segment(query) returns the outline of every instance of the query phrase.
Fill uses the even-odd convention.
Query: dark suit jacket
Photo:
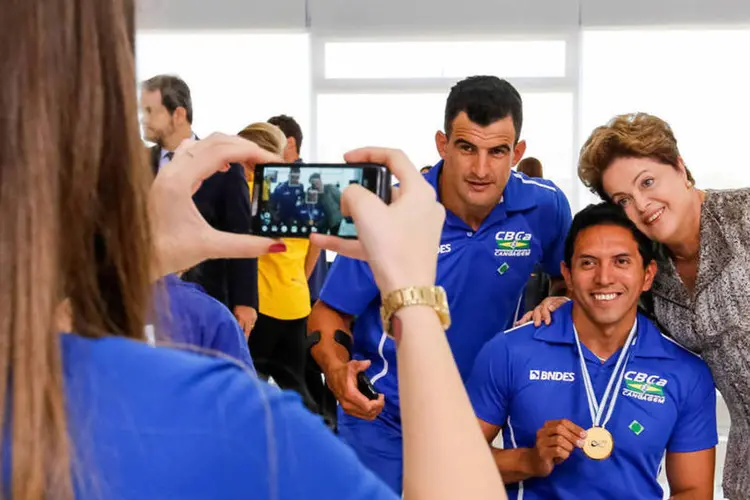
[[[249,234],[251,226],[251,217],[249,193],[243,167],[237,164],[232,164],[228,172],[219,172],[206,179],[193,197],[194,202],[202,215],[211,226],[218,230],[235,233]],[[249,306],[258,309],[257,271],[257,259],[218,259],[204,262],[186,272],[182,279],[201,285],[207,293],[226,305],[231,310],[237,305]],[[158,171],[161,148],[155,145],[151,150],[151,161],[154,172]]]

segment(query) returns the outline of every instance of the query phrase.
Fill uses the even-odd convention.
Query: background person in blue
[[[566,244],[563,272],[573,300],[556,311],[553,324],[534,328],[533,322],[494,337],[478,356],[467,388],[486,439],[491,443],[502,427],[505,450],[492,449],[498,468],[509,487],[509,498],[540,499],[598,499],[612,498],[663,499],[663,492],[657,480],[661,461],[666,452],[666,471],[672,499],[713,499],[716,430],[716,394],[711,374],[705,362],[661,334],[646,317],[636,312],[640,294],[650,288],[657,269],[652,244],[633,224],[619,207],[607,203],[588,207],[575,216]],[[601,401],[612,376],[614,405],[609,421],[601,421],[613,437],[614,448],[610,457],[600,462],[587,457],[581,449],[586,430],[592,427],[576,331],[597,403]],[[622,369],[618,377],[617,362],[624,349]],[[627,340],[632,330],[636,342],[631,346]]]
[[[274,220],[285,224],[289,224],[295,221],[299,222],[303,219],[302,211],[305,200],[305,189],[300,180],[301,175],[299,166],[292,166],[290,169],[288,180],[280,183],[275,189],[271,195],[271,201],[274,212]]]
[[[163,341],[178,344],[184,344],[223,353],[241,362],[254,371],[253,365],[245,335],[238,322],[226,306],[206,293],[200,285],[184,281],[175,274],[171,274],[164,277],[156,288],[155,311],[157,322],[155,326],[155,338],[148,340]]]
[[[424,176],[447,211],[439,247],[434,250],[439,254],[437,280],[447,291],[453,322],[447,336],[459,371],[464,379],[469,375],[476,353],[495,333],[512,326],[528,278],[537,262],[541,262],[549,273],[558,277],[564,241],[571,219],[569,204],[564,194],[549,181],[530,179],[511,170],[523,155],[527,145],[520,138],[522,122],[522,99],[508,82],[495,77],[477,76],[459,82],[451,90],[445,108],[445,132],[436,132],[436,144],[442,160]],[[361,460],[398,492],[402,490],[402,446],[397,373],[394,343],[384,334],[379,313],[380,297],[368,264],[339,257],[334,263],[308,323],[308,332],[320,331],[321,339],[310,351],[326,376],[326,381],[340,403],[339,430],[341,437],[355,449]],[[364,369],[380,395],[377,400],[368,400],[357,390],[356,377]],[[333,339],[337,330],[351,336],[351,322],[355,317],[353,332],[354,344],[351,354]]]

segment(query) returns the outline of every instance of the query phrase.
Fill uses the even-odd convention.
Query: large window
[[[574,37],[558,33],[526,38],[514,37],[491,39],[479,37],[475,39],[387,39],[313,40],[313,69],[316,98],[316,159],[323,161],[340,161],[347,150],[368,145],[395,147],[404,150],[417,167],[435,164],[440,159],[435,144],[435,132],[444,129],[444,108],[449,89],[458,81],[472,75],[494,75],[511,80],[522,94],[524,102],[524,119],[522,137],[528,142],[527,156],[534,156],[543,162],[545,176],[558,183],[572,201],[577,197],[573,163],[575,93],[578,75],[573,69],[577,60]]]
[[[301,34],[189,33],[139,33],[137,37],[137,76],[142,80],[161,73],[176,74],[183,78],[191,88],[194,111],[194,128],[197,134],[204,135],[217,131],[234,134],[252,122],[266,120],[273,115],[288,114],[296,118],[305,132],[310,130],[310,97],[311,93],[310,74],[309,36]],[[307,147],[303,140],[303,156]]]
[[[743,56],[750,47],[750,30],[620,30],[616,31],[592,31],[583,33],[581,142],[585,140],[593,128],[604,123],[616,114],[639,111],[652,113],[668,121],[674,129],[682,155],[701,188],[730,188],[750,186],[750,170],[747,166],[745,146],[748,140],[750,108],[750,60]]]
[[[325,78],[377,79],[382,78],[459,78],[474,74],[496,74],[508,77],[564,77],[566,68],[566,42],[562,40],[503,40],[499,41],[461,41],[361,42],[330,42],[325,44]]]
[[[323,94],[318,96],[317,145],[319,159],[323,161],[340,161],[346,151],[363,146],[385,146],[403,149],[417,167],[435,164],[439,159],[435,144],[435,133],[443,128],[444,112],[447,93],[403,94]],[[545,176],[558,183],[570,198],[572,191],[573,99],[571,93],[528,93],[523,95],[524,103],[524,120],[522,136],[528,143],[527,156],[533,156],[543,161]]]

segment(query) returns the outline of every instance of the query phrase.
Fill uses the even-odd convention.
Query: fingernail
[[[281,253],[286,251],[287,249],[286,245],[283,243],[276,243],[272,245],[268,248],[269,253]]]
[[[586,438],[587,434],[585,431],[582,431],[580,434],[581,438]]]
[[[580,440],[578,441],[576,442],[578,443],[576,443],[579,448],[583,448],[584,444],[584,441]]]

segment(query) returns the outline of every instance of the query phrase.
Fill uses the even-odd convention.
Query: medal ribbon
[[[630,349],[635,342],[637,327],[637,319],[632,328],[622,349],[612,374],[609,379],[605,392],[602,398],[601,402],[597,402],[596,397],[583,354],[577,330],[573,327],[574,333],[579,355],[579,360],[590,413],[592,421],[593,427],[605,427],[612,415],[619,392],[617,389],[612,392],[614,381],[617,380],[617,388],[621,387],[624,376],[631,351]],[[602,420],[609,401],[609,405],[604,422]],[[610,393],[612,393],[612,397],[610,402]]]

